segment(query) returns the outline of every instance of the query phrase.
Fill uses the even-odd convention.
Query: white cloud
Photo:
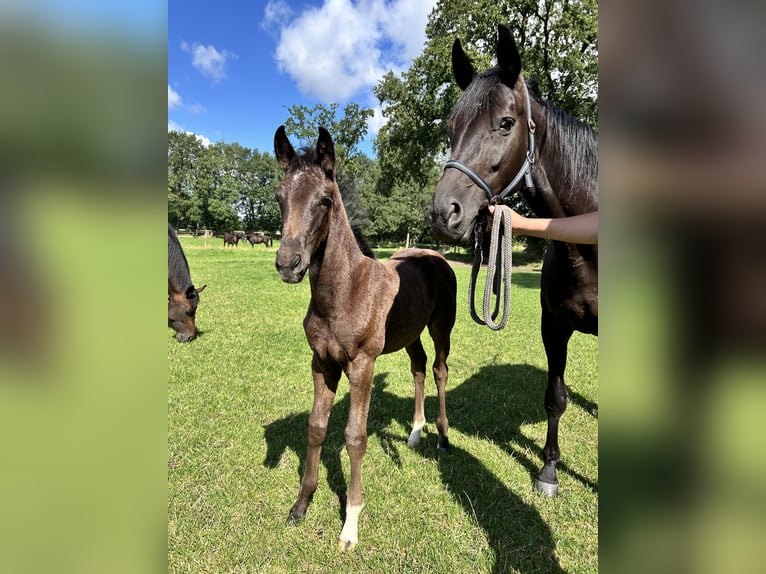
[[[321,7],[310,7],[291,20],[274,18],[282,0],[276,0],[268,3],[265,16],[275,26],[279,21],[286,22],[281,28],[275,56],[280,69],[291,76],[305,95],[316,98],[325,103],[344,101],[363,92],[369,91],[388,70],[398,73],[409,67],[411,60],[421,52],[425,39],[425,28],[428,16],[437,0],[325,0]]]
[[[201,142],[204,147],[206,147],[210,146],[212,142],[205,136],[200,134],[193,134],[193,132],[185,132],[187,133],[195,135],[197,139]]]
[[[206,108],[202,105],[198,103],[197,103],[186,106],[186,108],[190,113],[195,114],[200,114],[206,112]]]
[[[178,108],[182,105],[182,99],[180,95],[168,84],[168,111]]]
[[[211,141],[206,136],[195,133],[184,129],[181,125],[176,122],[172,120],[168,120],[168,132],[173,131],[179,132],[195,136],[201,143],[205,147],[211,146]]]
[[[168,132],[173,131],[183,132],[185,131],[181,125],[176,122],[172,120],[168,120]]]
[[[368,119],[367,123],[368,133],[368,137],[370,136],[375,137],[386,122],[387,121],[383,114],[383,109],[379,106],[374,106],[373,111],[374,115]]]
[[[191,45],[186,42],[181,42],[181,48],[192,55],[192,65],[205,77],[211,79],[215,83],[219,82],[227,77],[226,68],[227,62],[232,59],[236,59],[236,55],[226,50],[219,51],[212,45],[207,46],[199,44],[195,44]]]
[[[265,30],[270,31],[281,22],[291,19],[293,12],[292,10],[285,0],[269,0],[264,9],[264,18],[260,25]]]

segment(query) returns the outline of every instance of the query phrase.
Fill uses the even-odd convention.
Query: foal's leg
[[[437,421],[437,427],[439,436],[438,441],[438,447],[441,452],[448,452],[449,448],[448,431],[449,425],[446,410],[446,387],[448,380],[448,371],[447,360],[450,349],[450,337],[451,327],[444,328],[434,324],[433,328],[429,327],[429,331],[434,342],[435,350],[435,357],[432,369],[437,388],[437,392],[439,404],[439,415]]]
[[[414,448],[419,445],[421,438],[421,432],[425,424],[424,404],[425,392],[425,370],[427,357],[419,337],[418,339],[405,348],[410,358],[411,370],[414,380],[414,385],[415,407],[413,419],[413,427],[407,442],[407,447]]]
[[[545,406],[548,421],[546,441],[543,451],[544,459],[544,464],[541,470],[535,478],[535,485],[540,491],[549,496],[555,496],[558,491],[558,482],[556,474],[556,465],[561,456],[558,443],[558,433],[559,421],[567,407],[568,399],[568,394],[564,381],[564,374],[567,357],[567,346],[573,330],[563,326],[547,310],[543,309],[541,325],[541,331],[548,362],[548,379],[545,397]]]
[[[314,400],[308,424],[308,445],[304,471],[298,497],[289,514],[288,522],[293,525],[304,518],[308,506],[317,487],[318,481],[318,469],[321,449],[326,433],[328,420],[341,374],[341,369],[337,364],[321,365],[315,354],[312,363],[312,373],[314,384]]]
[[[363,500],[361,484],[361,463],[367,447],[367,432],[366,427],[369,409],[374,368],[374,359],[364,356],[360,356],[349,365],[347,370],[350,386],[350,404],[349,417],[345,432],[346,446],[350,461],[350,484],[346,507],[346,518],[340,535],[337,544],[338,549],[342,551],[353,549],[358,544],[358,524],[359,516],[363,507]]]

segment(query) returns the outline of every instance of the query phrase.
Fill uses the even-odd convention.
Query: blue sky
[[[437,0],[274,0],[262,1],[168,0],[168,128],[197,134],[205,142],[237,142],[246,147],[273,152],[273,133],[288,118],[288,106],[338,103],[341,108],[351,101],[376,110],[376,117],[370,121],[368,136],[362,150],[372,156],[371,141],[381,125],[382,117],[372,89],[383,74],[390,70],[399,73],[408,68],[413,58],[422,52],[427,17]]]

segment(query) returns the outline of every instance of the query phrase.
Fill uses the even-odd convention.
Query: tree
[[[518,0],[510,1],[484,0],[440,0],[430,16],[426,31],[427,41],[423,52],[400,77],[390,72],[374,88],[388,123],[380,131],[376,144],[383,177],[391,181],[388,185],[409,180],[425,185],[432,165],[448,151],[446,120],[460,93],[452,78],[450,49],[457,36],[479,70],[490,67],[494,53],[498,23],[510,24],[520,50],[525,77],[538,79],[541,94],[565,111],[588,122],[595,127],[597,123],[597,0]]]
[[[202,152],[203,146],[196,136],[171,130],[168,134],[168,221],[177,228],[194,227],[198,216],[193,209],[193,200],[195,184],[195,170],[196,164]]]
[[[239,199],[238,180],[238,165],[245,151],[239,144],[228,144],[219,142],[204,148],[197,163],[195,171],[195,188],[194,203],[200,215],[199,222],[202,228],[210,229],[218,234],[240,228],[240,222],[234,204]]]
[[[270,153],[253,150],[246,164],[244,185],[237,205],[242,216],[244,228],[249,231],[263,230],[273,234],[280,228],[281,218],[278,205],[274,198],[280,179],[281,173],[275,158]]]
[[[324,127],[330,132],[334,143],[337,168],[339,172],[345,172],[352,177],[356,177],[357,173],[353,162],[363,156],[357,146],[367,133],[367,119],[373,116],[373,110],[362,107],[355,103],[348,103],[343,110],[343,118],[337,119],[338,104],[334,103],[327,106],[319,104],[310,108],[300,105],[295,105],[288,108],[290,116],[285,122],[285,128],[288,135],[297,137],[303,145],[313,145],[317,138],[319,126]]]

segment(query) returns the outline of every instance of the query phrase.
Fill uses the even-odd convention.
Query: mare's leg
[[[294,524],[304,518],[308,506],[317,487],[318,479],[318,469],[321,449],[326,433],[330,413],[341,374],[341,368],[335,364],[321,364],[315,355],[312,361],[312,373],[314,384],[314,400],[308,424],[308,445],[304,471],[298,497],[289,514],[288,522]]]
[[[367,432],[366,428],[369,409],[374,368],[374,359],[359,355],[348,367],[346,372],[350,383],[350,404],[349,417],[345,432],[346,446],[350,461],[350,484],[346,507],[346,518],[340,535],[337,544],[338,549],[342,551],[353,549],[358,544],[358,524],[359,516],[363,507],[363,500],[361,484],[361,463],[367,447]]]
[[[544,459],[544,464],[541,470],[535,478],[535,485],[540,491],[549,496],[555,496],[558,491],[558,481],[556,475],[556,465],[561,456],[558,443],[558,433],[559,421],[567,407],[568,395],[564,380],[564,374],[567,357],[567,345],[573,331],[556,320],[545,307],[542,314],[541,331],[548,362],[548,378],[545,396],[545,407],[548,423],[546,441],[543,451]]]
[[[413,420],[413,427],[407,442],[407,447],[414,448],[420,444],[421,436],[421,432],[425,424],[424,404],[425,394],[425,370],[427,357],[419,337],[418,339],[405,348],[410,358],[411,370],[414,380],[414,386],[415,406]]]

